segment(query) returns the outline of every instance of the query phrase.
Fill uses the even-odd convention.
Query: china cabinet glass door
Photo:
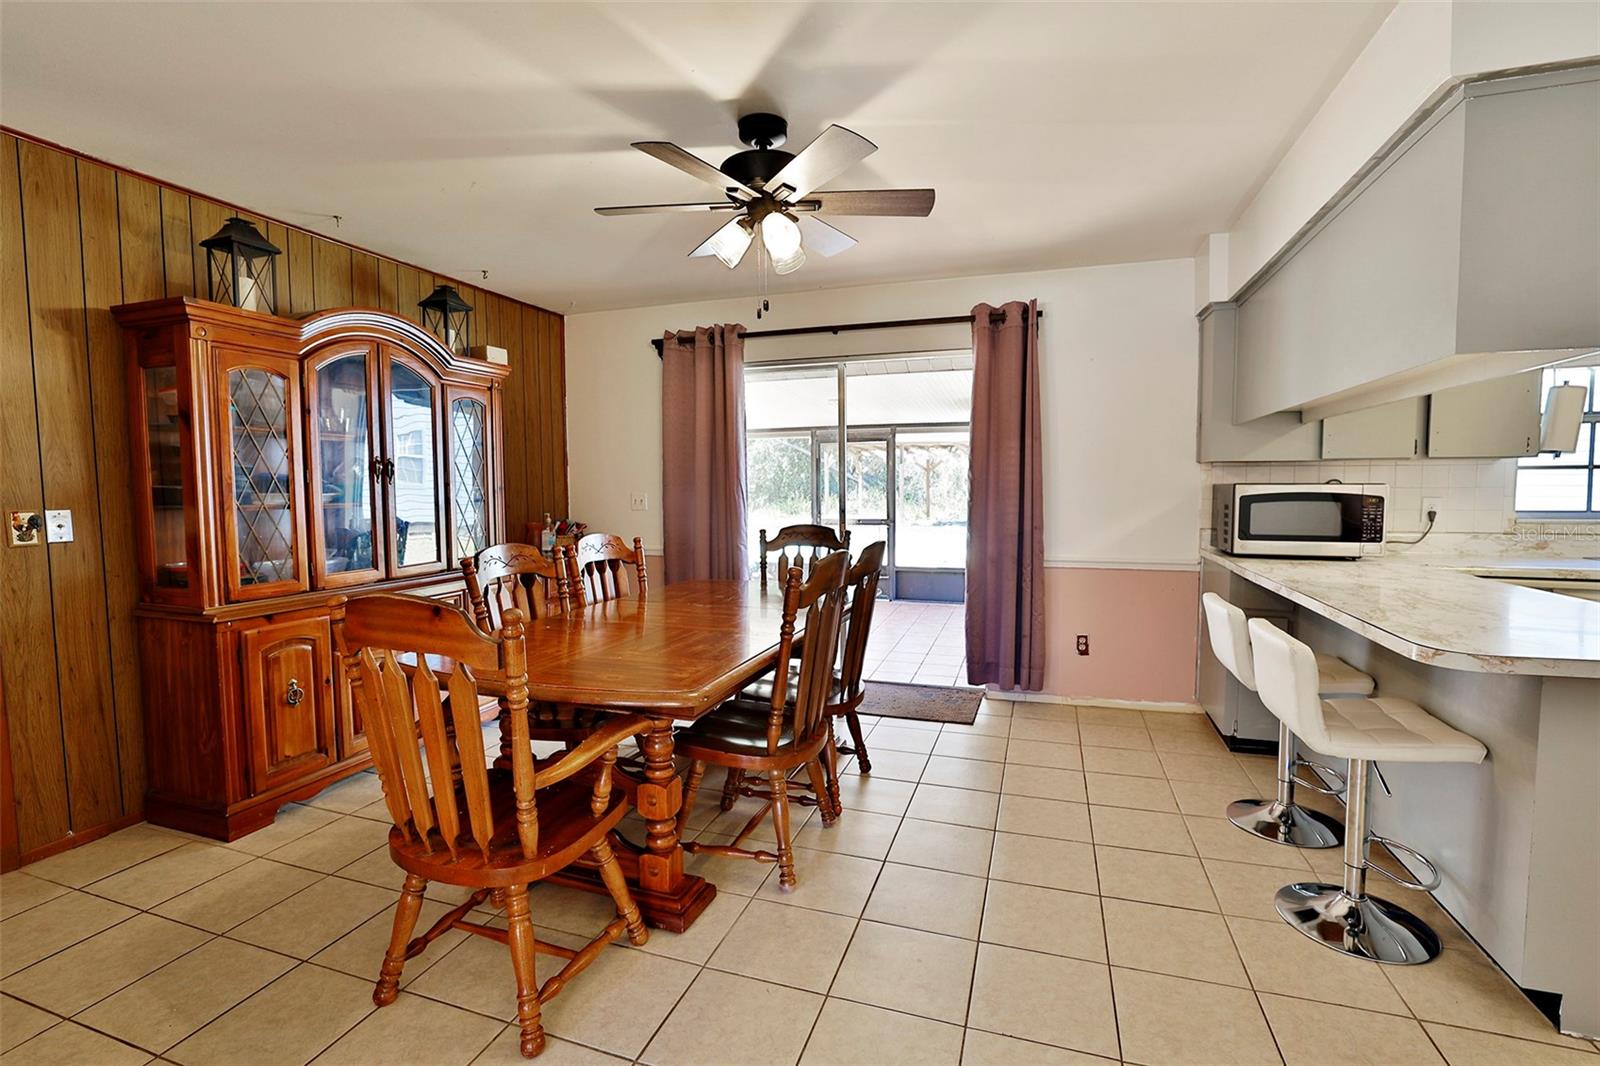
[[[311,395],[310,420],[313,506],[312,547],[319,587],[339,587],[367,582],[382,577],[385,540],[382,534],[375,490],[382,463],[375,449],[373,414],[375,351],[369,343],[327,354],[311,364],[307,387]]]
[[[233,599],[249,599],[304,588],[299,513],[300,490],[294,475],[294,457],[299,446],[297,418],[299,392],[293,363],[266,358],[224,355],[218,363],[225,382],[224,445],[227,451],[231,504],[224,530],[227,563],[224,576]]]
[[[451,539],[452,562],[457,566],[462,558],[473,556],[489,544],[487,405],[485,394],[452,389],[449,420]]]
[[[435,378],[394,353],[388,358],[386,392],[388,449],[384,471],[389,500],[392,571],[395,575],[426,572],[442,568],[446,550],[440,472],[441,437],[440,430],[441,389]]]

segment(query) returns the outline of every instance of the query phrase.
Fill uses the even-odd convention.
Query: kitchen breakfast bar
[[[1483,764],[1381,764],[1385,785],[1372,792],[1373,830],[1426,852],[1443,877],[1433,896],[1566,1033],[1600,1037],[1600,603],[1590,598],[1600,586],[1600,547],[1591,542],[1529,542],[1506,538],[1473,538],[1470,544],[1395,551],[1358,561],[1243,558],[1202,550],[1202,588],[1288,627],[1315,650],[1334,654],[1375,678],[1379,693],[1412,699],[1444,722],[1480,740],[1490,752]],[[1228,739],[1246,744],[1273,736],[1267,711],[1229,679],[1209,651],[1201,651],[1200,699]]]

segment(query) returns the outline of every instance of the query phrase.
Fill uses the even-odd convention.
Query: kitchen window
[[[1600,384],[1600,367],[1580,366],[1546,369],[1541,382],[1541,404],[1551,385],[1582,385],[1588,390],[1583,423],[1575,451],[1519,458],[1516,482],[1515,507],[1519,517],[1547,519],[1600,519],[1600,454],[1597,450],[1597,438],[1600,434],[1600,402],[1596,386]]]

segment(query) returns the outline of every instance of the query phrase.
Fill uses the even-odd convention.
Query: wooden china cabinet
[[[509,368],[452,353],[416,324],[385,312],[344,308],[292,320],[189,298],[174,298],[113,308],[123,332],[129,383],[138,562],[143,596],[137,610],[149,783],[145,814],[154,823],[230,840],[272,822],[276,810],[370,764],[363,731],[332,644],[328,605],[334,597],[380,589],[428,596],[465,606],[457,560],[503,538],[501,387]]]

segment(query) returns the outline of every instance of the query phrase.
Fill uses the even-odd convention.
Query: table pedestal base
[[[639,874],[640,853],[638,847],[614,832],[611,839],[634,899],[647,923],[652,926],[674,932],[685,932],[717,895],[715,885],[698,876],[682,873],[670,889],[654,889],[643,887]],[[609,894],[591,861],[585,857],[547,880],[553,883],[603,895]]]

